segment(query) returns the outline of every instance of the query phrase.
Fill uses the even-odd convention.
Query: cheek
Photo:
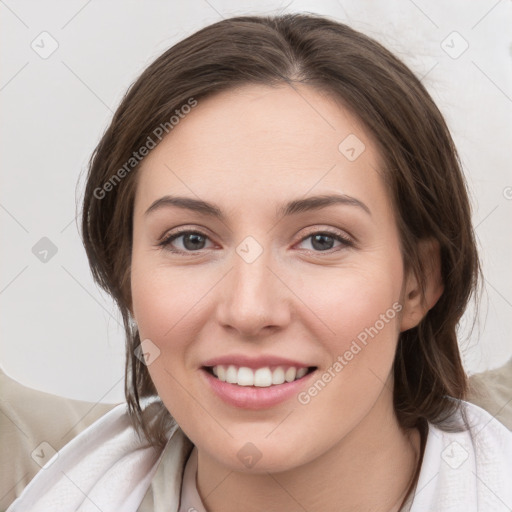
[[[195,339],[202,325],[198,319],[202,304],[200,299],[207,291],[203,277],[201,284],[190,269],[171,269],[167,266],[144,265],[142,260],[133,259],[132,268],[132,292],[133,308],[142,343],[149,343],[143,340],[151,340],[149,346],[157,355],[147,368],[151,378],[168,410],[178,413],[176,417],[185,422],[198,420],[187,405],[189,397],[180,384],[186,380],[188,370],[193,369],[187,367],[187,354],[191,339]],[[185,419],[180,416],[179,411],[188,411]]]
[[[177,326],[177,318],[186,316],[189,301],[186,296],[186,290],[181,289],[174,280],[171,286],[167,281],[166,276],[161,273],[149,271],[139,278],[132,278],[132,293],[134,312],[138,323],[141,336],[152,338],[159,340],[172,333]]]
[[[336,404],[334,415],[341,421],[354,421],[367,411],[377,399],[390,375],[395,355],[399,331],[399,320],[402,307],[399,301],[402,282],[401,256],[397,253],[384,256],[374,256],[358,259],[357,265],[336,270],[335,275],[318,279],[314,287],[308,281],[304,281],[304,290],[309,289],[308,296],[318,315],[329,326],[329,334],[320,340],[329,357],[322,375],[328,382],[324,391],[321,383],[302,397],[301,403],[311,403],[317,414],[322,414],[323,407],[332,410],[332,405]],[[354,417],[343,419],[349,409],[353,411]]]
[[[190,340],[199,339],[201,331],[211,315],[211,309],[207,311],[210,297],[218,280],[218,272],[199,272],[193,265],[172,268],[167,262],[154,263],[155,258],[135,258],[132,263],[131,288],[134,314],[137,322],[141,340],[149,339],[160,351],[160,358],[147,368],[156,384],[159,374],[167,369],[174,374],[192,370],[190,354],[194,347]]]
[[[358,337],[364,338],[364,332],[377,324],[378,330],[395,335],[398,331],[398,313],[401,308],[399,304],[402,276],[400,266],[390,259],[386,262],[377,261],[360,264],[317,274],[302,279],[300,295],[307,298],[307,303],[328,328],[330,343],[337,351],[342,350],[354,339]]]
[[[316,292],[309,295],[318,307],[319,315],[333,332],[321,339],[324,348],[330,357],[315,382],[298,397],[300,404],[313,416],[321,417],[328,411],[333,423],[326,422],[326,436],[337,436],[340,429],[344,431],[353,428],[377,401],[383,390],[392,370],[399,330],[399,317],[402,306],[399,302],[402,276],[400,264],[390,259],[385,265],[382,261],[374,265],[367,264],[358,268],[345,269],[334,279],[316,282],[322,284],[323,294],[315,287]]]
[[[185,318],[197,301],[201,289],[204,285],[204,278],[201,285],[198,275],[193,271],[193,267],[173,267],[165,260],[165,253],[156,252],[152,249],[144,250],[139,242],[132,255],[131,278],[131,289],[134,313],[142,335],[158,339],[171,334],[179,325],[179,318]]]

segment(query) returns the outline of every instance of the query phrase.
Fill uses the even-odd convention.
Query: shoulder
[[[451,419],[463,426],[459,431],[449,431],[429,423],[429,430],[420,474],[414,497],[411,512],[418,512],[426,510],[442,510],[448,512],[464,510],[466,512],[498,512],[510,510],[505,504],[512,505],[512,432],[485,410],[469,402],[457,400],[459,407]]]
[[[0,510],[4,509],[16,498],[50,458],[77,435],[114,407],[115,404],[94,403],[76,400],[44,392],[26,386],[11,378],[0,366]]]
[[[79,510],[84,500],[84,494],[102,510],[111,510],[136,511],[144,496],[160,459],[162,451],[149,445],[147,441],[139,436],[133,427],[126,402],[116,406],[83,431],[53,456],[24,490],[20,497],[10,507],[8,512],[29,511],[47,512],[60,509]],[[143,401],[143,413],[150,421],[160,407],[161,401],[153,397]],[[181,440],[176,434],[177,426],[167,434],[174,445],[179,445]]]
[[[502,467],[512,474],[512,432],[492,414],[477,405],[465,401],[461,401],[461,416],[467,427],[467,431],[460,433],[460,437],[469,441],[477,462],[481,464],[488,464],[497,467]]]

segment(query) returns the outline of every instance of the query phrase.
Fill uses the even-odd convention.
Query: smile
[[[234,365],[215,365],[201,368],[200,374],[211,391],[226,404],[241,409],[258,410],[270,408],[295,397],[308,386],[317,370],[317,366],[305,367],[296,367],[284,366],[251,368],[242,366],[238,367]]]
[[[275,367],[267,366],[255,369],[243,366],[239,367],[234,365],[216,365],[216,366],[204,368],[221,381],[242,386],[268,387],[282,384],[286,382],[291,382],[300,379],[310,372],[316,367],[293,367],[277,366]]]

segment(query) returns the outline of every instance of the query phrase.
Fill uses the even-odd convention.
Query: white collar
[[[5,512],[51,512],[55,511],[106,512],[143,512],[178,511],[183,472],[185,464],[193,445],[176,423],[169,433],[169,439],[164,449],[159,451],[151,447],[135,433],[128,415],[127,407],[124,403],[115,407],[78,435],[58,452],[25,488],[21,495]],[[410,512],[506,512],[512,507],[512,432],[481,408],[467,402],[460,401],[469,421],[469,430],[456,433],[446,432],[430,424],[422,465]],[[147,400],[147,414],[159,404]]]

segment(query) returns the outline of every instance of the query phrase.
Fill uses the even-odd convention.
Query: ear
[[[424,239],[419,242],[420,257],[424,266],[426,274],[425,289],[424,298],[421,293],[420,284],[412,270],[408,274],[405,278],[403,293],[403,306],[400,331],[402,332],[417,326],[431,308],[433,308],[441,296],[444,290],[444,286],[441,274],[441,266],[440,247],[438,241],[432,238]]]

